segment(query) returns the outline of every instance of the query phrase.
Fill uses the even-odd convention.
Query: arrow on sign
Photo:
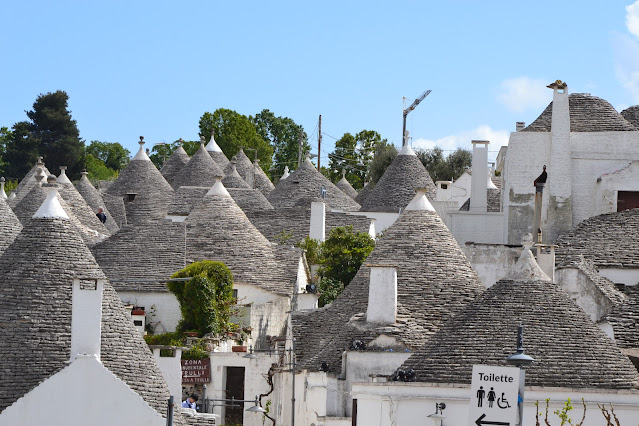
[[[510,426],[510,422],[504,422],[486,421],[482,420],[486,417],[486,414],[482,414],[475,422],[477,426],[489,425],[504,426]]]

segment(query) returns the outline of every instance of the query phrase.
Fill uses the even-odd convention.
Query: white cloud
[[[413,149],[431,149],[437,146],[444,150],[444,154],[446,155],[460,147],[467,149],[472,150],[471,140],[486,140],[490,141],[489,150],[489,160],[495,160],[500,147],[508,144],[509,132],[505,130],[496,130],[487,125],[481,125],[474,129],[460,132],[452,135],[446,136],[437,140],[417,139],[412,144]]]
[[[523,76],[516,78],[508,79],[503,81],[500,86],[500,93],[497,98],[502,103],[510,110],[519,113],[529,109],[537,109],[545,107],[551,101],[550,91],[546,90],[547,82],[541,79],[534,79]]]
[[[631,35],[623,34],[613,33],[612,40],[615,62],[615,72],[617,79],[622,85],[632,96],[635,101],[639,103],[639,41],[637,40],[639,37],[639,1],[636,2],[626,7],[626,25],[627,29]]]
[[[626,7],[626,25],[630,33],[634,35],[635,37],[639,37],[639,1],[638,1]]]

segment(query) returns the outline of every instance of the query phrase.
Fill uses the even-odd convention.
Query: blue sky
[[[342,133],[371,129],[399,145],[402,125],[402,97],[409,103],[427,88],[433,92],[408,118],[408,127],[415,147],[429,147],[437,144],[449,150],[459,146],[470,148],[470,139],[490,139],[493,156],[519,121],[532,122],[552,97],[545,85],[557,79],[567,81],[570,92],[587,92],[610,101],[618,110],[639,103],[639,6],[629,1],[550,1],[520,2],[482,1],[433,2],[401,1],[245,2],[212,0],[171,2],[4,1],[2,5],[0,87],[0,127],[22,120],[38,94],[63,89],[70,95],[70,108],[84,140],[118,141],[135,153],[139,134],[149,143],[197,139],[198,119],[204,113],[224,106],[250,116],[266,108],[278,115],[294,118],[311,136],[322,113],[322,163]]]

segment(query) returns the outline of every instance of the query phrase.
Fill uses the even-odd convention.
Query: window
[[[617,212],[635,208],[639,208],[639,191],[618,191],[617,198]]]

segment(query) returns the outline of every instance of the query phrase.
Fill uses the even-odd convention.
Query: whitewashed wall
[[[147,324],[149,321],[155,329],[155,334],[174,331],[181,317],[180,307],[178,301],[172,293],[168,292],[158,293],[160,292],[134,292],[120,291],[118,294],[121,300],[126,304],[131,304],[145,307]],[[155,316],[151,317],[151,312],[153,304],[155,307]]]
[[[504,214],[500,212],[482,212],[457,211],[448,213],[449,219],[447,226],[460,246],[468,242],[492,244],[504,244]]]
[[[628,285],[637,285],[639,282],[639,269],[632,269],[610,268],[599,268],[599,274],[615,283],[620,283]]]
[[[173,352],[173,356],[160,356],[160,349],[154,348],[153,353],[154,358],[160,370],[172,396],[173,396],[175,401],[180,401],[182,398],[182,380],[181,359],[182,349],[177,349]]]
[[[46,380],[6,409],[0,415],[0,425],[25,426],[59,425],[70,426],[106,426],[121,425],[162,426],[166,425],[166,420],[145,402],[141,397],[101,364],[95,357],[84,356],[76,358],[74,362]]]
[[[488,288],[495,284],[498,281],[508,275],[517,261],[521,253],[522,246],[509,246],[498,244],[481,244],[467,243],[460,246],[474,270],[476,271],[483,284]]]
[[[358,400],[357,426],[411,426],[417,424],[429,425],[427,416],[434,413],[436,403],[445,403],[446,407],[443,411],[445,425],[461,425],[472,424],[468,417],[468,410],[470,386],[394,382],[392,383],[370,383],[353,385],[353,397]],[[582,408],[580,402],[583,397],[587,405],[587,413],[584,426],[600,426],[606,423],[596,403],[612,405],[622,425],[634,425],[639,417],[639,391],[608,391],[604,390],[526,387],[524,398],[524,425],[534,425],[537,409],[534,402],[538,400],[545,410],[545,399],[550,398],[549,421],[553,424],[559,424],[560,420],[552,412],[562,408],[567,399],[571,399],[574,410],[570,412],[570,418],[581,420]]]
[[[219,352],[211,354],[211,381],[207,386],[207,398],[224,399],[227,397],[225,392],[226,382],[226,371],[225,367],[245,367],[245,372],[244,391],[245,399],[248,400],[254,399],[256,395],[267,393],[270,389],[264,376],[268,371],[272,363],[276,363],[278,359],[277,355],[265,353],[256,353],[258,359],[248,359],[243,357],[247,353],[234,353],[230,352],[222,353]],[[244,411],[244,426],[263,426],[263,415],[259,413]],[[224,407],[215,407],[212,413],[220,415],[224,420],[225,411]],[[268,400],[273,400],[273,395],[263,398],[262,403],[264,407]],[[253,403],[244,403],[244,409],[254,405]],[[274,409],[272,404],[269,412],[273,413]],[[216,402],[216,404],[221,404],[221,402]]]
[[[556,282],[562,290],[564,290],[587,315],[595,322],[599,322],[605,315],[609,314],[614,306],[610,301],[587,275],[575,268],[560,268],[555,271]]]

